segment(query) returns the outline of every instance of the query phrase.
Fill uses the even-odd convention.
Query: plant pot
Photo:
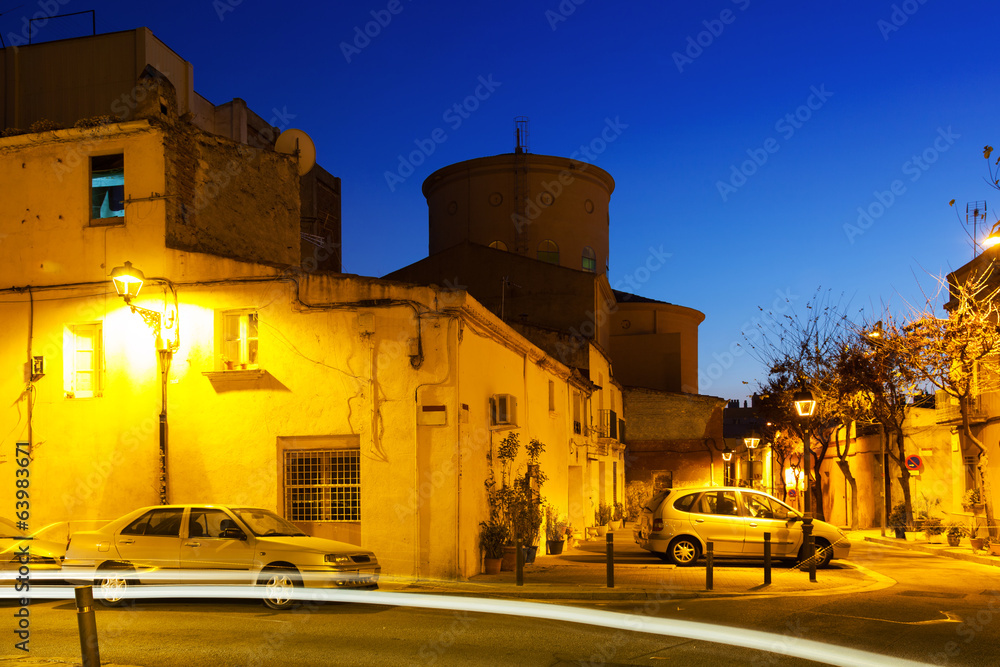
[[[970,538],[970,545],[973,551],[977,551],[983,548],[984,544],[984,538]]]
[[[516,568],[516,547],[512,545],[503,547],[503,553],[501,569],[503,571],[514,571]]]
[[[537,553],[538,549],[538,545],[532,545],[530,546],[524,547],[525,551],[525,556],[524,560],[525,564],[529,564],[534,563]]]
[[[605,537],[607,533],[607,526],[598,526],[596,528],[598,538]]]
[[[1000,544],[990,544],[989,551],[990,555],[996,556],[1000,556]]]
[[[894,531],[896,539],[901,539],[906,540],[905,530],[905,526],[894,525],[892,527]]]
[[[961,539],[961,535],[953,535],[949,534],[947,537],[947,542],[949,546],[954,547],[958,547]]]
[[[564,540],[547,540],[547,553],[550,555],[558,555],[562,554],[565,542]]]
[[[501,570],[502,558],[484,558],[483,574],[498,574]]]

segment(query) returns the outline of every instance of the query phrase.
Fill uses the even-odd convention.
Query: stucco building
[[[303,241],[309,213],[338,201],[314,195],[328,175],[299,174],[300,161],[273,148],[274,126],[255,129],[259,115],[210,111],[190,89],[191,69],[146,30],[20,48],[0,71],[21,73],[0,82],[6,131],[0,141],[0,231],[6,261],[0,267],[0,315],[8,325],[2,337],[0,430],[9,434],[0,453],[0,500],[14,507],[14,443],[24,442],[31,452],[32,526],[114,517],[139,506],[171,501],[249,504],[272,508],[314,534],[351,541],[375,550],[387,575],[466,576],[479,572],[478,525],[486,516],[487,453],[511,429],[545,443],[543,497],[578,528],[593,524],[595,503],[615,496],[622,446],[617,436],[622,397],[606,357],[591,343],[574,347],[573,366],[551,354],[460,289],[429,287],[322,271],[338,259]],[[80,85],[93,98],[80,103],[43,90],[24,92],[23,73],[72,52],[114,61],[122,48],[139,54],[106,91]],[[128,304],[118,296],[109,278],[127,263],[146,274],[143,290]],[[92,113],[114,100],[130,75],[137,102],[123,117]],[[31,119],[58,118],[63,130]]]

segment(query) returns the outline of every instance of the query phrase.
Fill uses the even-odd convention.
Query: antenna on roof
[[[525,116],[515,117],[515,153],[529,153],[529,118]]]

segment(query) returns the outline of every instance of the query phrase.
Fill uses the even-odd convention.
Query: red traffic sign
[[[920,471],[923,467],[923,463],[921,457],[917,455],[909,455],[905,460],[905,465],[908,470],[913,470]]]
[[[794,489],[788,489],[787,494],[788,498],[793,499],[797,497],[797,493],[796,489],[792,488]]]

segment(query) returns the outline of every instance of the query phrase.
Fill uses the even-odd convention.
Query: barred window
[[[285,518],[291,521],[312,522],[352,522],[361,521],[360,450],[284,450],[284,463]]]

